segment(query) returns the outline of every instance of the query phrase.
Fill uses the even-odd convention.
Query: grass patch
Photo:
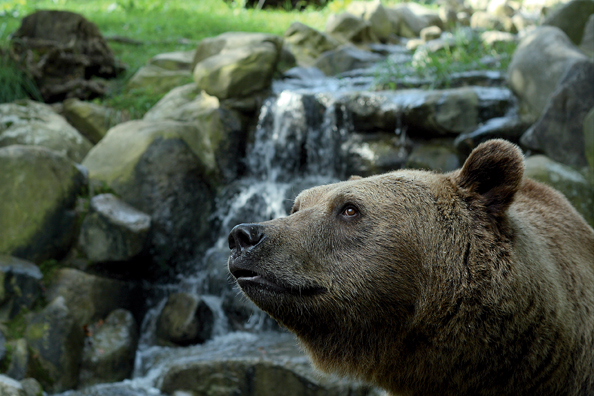
[[[433,89],[450,87],[452,73],[457,73],[476,70],[490,70],[505,71],[508,67],[517,44],[513,42],[501,42],[490,45],[485,44],[478,33],[466,28],[461,28],[454,31],[452,42],[436,52],[430,52],[423,46],[419,47],[414,54],[411,62],[395,64],[388,59],[378,66],[375,85],[379,89],[391,89],[399,85],[401,81],[407,77],[417,77],[421,79],[430,81],[429,88]]]

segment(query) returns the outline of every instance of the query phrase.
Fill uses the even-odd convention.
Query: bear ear
[[[481,144],[474,149],[459,172],[456,179],[458,186],[472,193],[479,195],[489,214],[497,217],[502,215],[512,202],[515,194],[521,186],[524,170],[524,160],[522,152],[516,145],[501,139],[494,139]]]

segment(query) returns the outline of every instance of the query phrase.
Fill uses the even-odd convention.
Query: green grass
[[[228,4],[221,0],[64,0],[0,0],[0,47],[7,47],[9,43],[9,34],[17,30],[22,17],[40,9],[55,9],[73,11],[81,14],[97,25],[104,36],[122,36],[144,42],[138,46],[110,41],[109,43],[117,58],[128,66],[128,70],[117,79],[109,96],[98,101],[115,109],[129,111],[133,118],[139,118],[163,96],[146,90],[125,90],[125,83],[149,58],[160,53],[195,49],[201,39],[215,36],[228,31],[263,32],[281,35],[296,20],[318,29],[323,29],[330,10],[307,9],[301,12],[287,12],[283,10],[264,10],[246,9],[233,4]]]
[[[478,34],[467,29],[463,28],[455,31],[453,44],[435,52],[429,52],[423,47],[419,47],[415,52],[411,62],[403,64],[394,64],[387,60],[378,66],[376,78],[376,88],[381,89],[390,89],[398,85],[399,81],[409,76],[430,80],[432,84],[427,88],[449,88],[452,73],[456,73],[475,70],[492,70],[505,71],[508,67],[517,44],[513,42],[496,43],[492,45],[485,45]],[[489,58],[490,62],[481,62],[481,59]]]

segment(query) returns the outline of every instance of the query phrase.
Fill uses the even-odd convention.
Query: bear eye
[[[359,215],[359,211],[355,206],[348,204],[350,205],[345,206],[342,211],[341,214],[343,217],[351,219]]]

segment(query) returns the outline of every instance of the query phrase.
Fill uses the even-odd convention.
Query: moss
[[[44,368],[42,364],[39,360],[38,356],[35,351],[29,348],[29,363],[27,368],[27,372],[26,376],[34,378],[39,381],[44,389],[53,387],[55,381],[50,374],[47,369]]]
[[[0,362],[0,373],[5,373],[8,369],[12,360],[13,350],[12,345],[8,344],[6,344],[6,351],[4,359]]]
[[[42,262],[39,266],[39,268],[43,276],[42,282],[44,286],[48,286],[51,282],[55,275],[57,270],[61,267],[58,261],[54,259],[50,259]]]
[[[9,340],[18,339],[24,337],[25,330],[27,325],[26,316],[29,312],[27,309],[23,308],[19,314],[12,319],[4,323],[3,330],[5,337]]]

